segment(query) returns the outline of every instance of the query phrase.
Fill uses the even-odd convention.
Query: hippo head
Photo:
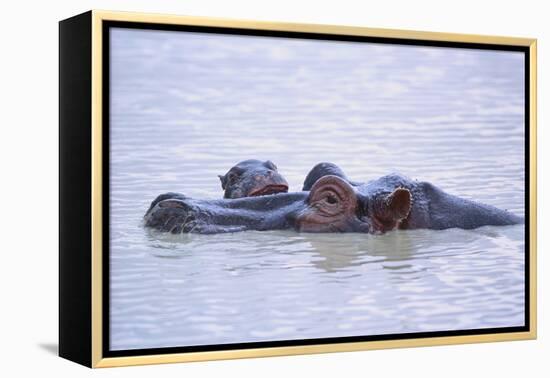
[[[274,163],[268,160],[264,162],[257,160],[244,160],[233,167],[224,175],[219,175],[224,193],[224,198],[238,198],[258,196],[279,193],[283,193],[288,191],[288,183],[278,172]]]
[[[306,208],[299,212],[296,221],[296,227],[298,231],[309,232],[351,232],[382,233],[397,228],[402,221],[406,219],[411,209],[411,193],[406,188],[396,188],[391,192],[368,195],[359,193],[345,180],[337,176],[329,175],[321,178],[315,182],[310,191],[306,203]]]

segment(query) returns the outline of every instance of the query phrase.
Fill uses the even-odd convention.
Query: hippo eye
[[[325,199],[327,203],[332,204],[336,204],[338,201],[336,197],[334,195],[330,194],[325,198],[327,199]]]
[[[357,194],[350,184],[336,176],[327,175],[317,180],[311,189],[307,200],[311,209],[316,215],[317,219],[326,219],[339,217],[352,216],[357,209]]]
[[[319,203],[321,206],[321,208],[328,209],[338,209],[340,206],[341,199],[339,198],[338,194],[331,191],[328,191],[320,198]]]
[[[227,177],[228,183],[231,184],[232,184],[237,180],[238,176],[234,173],[229,173]]]

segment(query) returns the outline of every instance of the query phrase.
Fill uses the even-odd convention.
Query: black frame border
[[[337,344],[376,341],[419,339],[442,337],[483,335],[522,332],[531,331],[530,316],[530,276],[530,169],[531,165],[530,156],[530,107],[532,99],[530,97],[531,84],[530,77],[530,48],[526,46],[491,44],[463,42],[438,41],[414,39],[316,33],[205,26],[179,25],[128,21],[102,21],[102,62],[103,74],[102,81],[103,133],[102,137],[103,153],[102,171],[103,179],[103,213],[102,226],[103,232],[102,255],[102,317],[103,321],[102,338],[102,358],[218,351],[264,348]],[[117,28],[220,34],[336,41],[392,44],[414,46],[458,48],[520,52],[524,53],[525,75],[524,79],[525,101],[524,105],[525,197],[525,261],[524,326],[410,333],[304,339],[205,345],[121,350],[110,350],[110,226],[110,138],[110,32],[110,28]]]
[[[92,308],[91,299],[92,273],[90,264],[91,258],[92,181],[91,167],[92,147],[91,135],[92,69],[92,13],[90,11],[59,22],[59,259],[58,263],[59,273],[59,321],[58,326],[59,356],[87,366],[91,366],[92,340]]]

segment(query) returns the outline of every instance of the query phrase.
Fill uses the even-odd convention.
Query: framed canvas
[[[90,367],[99,367],[527,339],[536,338],[536,39],[377,29],[359,27],[241,21],[179,16],[91,11],[60,22],[60,191],[59,352],[62,357]]]

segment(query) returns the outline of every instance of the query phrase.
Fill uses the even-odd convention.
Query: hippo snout
[[[284,177],[279,173],[274,163],[270,161],[246,160],[239,163],[233,167],[224,175],[219,176],[224,192],[224,198],[228,198],[232,199],[265,195],[288,192],[288,184]]]
[[[189,203],[190,200],[182,196],[161,195],[153,202],[150,208],[144,216],[145,226],[154,228],[161,231],[174,233],[191,232],[199,223],[198,217],[199,211],[193,204]]]

